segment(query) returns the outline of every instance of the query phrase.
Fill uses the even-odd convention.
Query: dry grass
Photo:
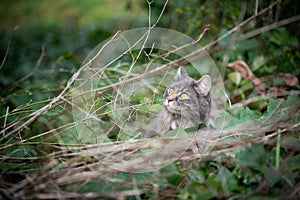
[[[6,184],[6,192],[15,199],[124,199],[129,196],[133,196],[139,199],[141,194],[158,192],[142,185],[153,185],[158,177],[154,176],[142,182],[135,182],[135,173],[133,173],[130,181],[119,179],[116,175],[130,172],[141,172],[159,168],[171,162],[176,162],[181,170],[192,163],[211,157],[216,157],[222,154],[228,154],[242,147],[256,143],[276,145],[277,137],[280,133],[285,137],[299,133],[300,123],[292,123],[292,119],[299,113],[300,105],[293,105],[288,109],[296,111],[283,114],[279,117],[272,115],[262,121],[250,120],[243,125],[221,130],[209,131],[204,138],[202,132],[196,135],[187,135],[183,137],[140,138],[136,137],[126,140],[118,140],[88,144],[77,143],[64,145],[52,141],[60,135],[66,133],[71,129],[95,117],[89,115],[81,120],[71,121],[72,108],[76,99],[86,95],[95,94],[104,95],[135,81],[140,81],[147,77],[165,73],[170,69],[180,65],[187,64],[187,59],[198,60],[204,55],[200,52],[194,52],[186,57],[178,59],[152,70],[146,70],[140,74],[122,71],[127,78],[122,81],[108,84],[90,91],[71,95],[74,90],[73,85],[83,71],[89,68],[91,64],[103,50],[100,49],[96,55],[78,70],[68,82],[64,90],[43,107],[33,112],[28,114],[23,110],[26,114],[7,124],[2,128],[0,141],[4,142],[0,149],[7,152],[28,145],[36,145],[45,151],[34,156],[22,157],[16,157],[1,155],[0,163],[17,163],[21,166],[39,162],[41,166],[27,171],[21,170],[22,174],[26,174],[26,178],[14,185]],[[222,46],[217,46],[218,42],[226,37],[239,31],[254,21],[257,17],[265,14],[281,1],[277,1],[268,7],[262,10],[255,15],[242,22],[227,33],[203,48],[214,53],[226,46],[259,34],[266,30],[270,30],[300,20],[299,15],[249,32],[241,38],[237,38]],[[92,180],[109,183],[119,183],[125,186],[126,190],[112,191],[101,193],[90,192],[86,193],[78,191],[78,188]],[[185,151],[184,147],[199,142],[206,145],[198,155],[188,149]],[[48,122],[42,123],[43,116],[56,109],[60,109]],[[178,192],[180,188],[171,188],[165,191],[165,197],[171,197]],[[31,134],[39,128],[34,128],[33,123],[41,123],[34,126],[42,127],[48,124],[49,128],[41,133]],[[51,119],[55,120],[66,119],[59,127],[51,127]],[[150,63],[158,59],[168,59],[168,55],[173,52],[167,52],[166,54],[153,58]],[[166,151],[161,151],[161,148],[173,141],[174,146]],[[94,75],[105,73],[109,66],[107,64]],[[107,45],[120,35],[116,33],[103,47]],[[282,144],[289,148],[299,151],[299,147]],[[98,117],[109,114],[104,112],[96,115]],[[163,10],[158,20],[149,30],[155,27],[162,14]],[[205,30],[199,35],[199,41],[203,36]],[[144,151],[148,149],[152,149],[148,154]],[[109,102],[108,105],[100,105],[105,107],[115,102]],[[7,113],[6,118],[13,114]],[[185,47],[178,47],[175,51]],[[182,185],[186,184],[183,179]],[[4,189],[1,194],[5,193]],[[139,188],[143,188],[142,192]]]

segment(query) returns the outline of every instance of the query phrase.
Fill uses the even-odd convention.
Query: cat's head
[[[199,81],[195,80],[189,76],[183,67],[179,67],[179,68],[175,77],[175,81],[165,90],[164,95],[164,106],[167,111],[171,113],[177,114],[183,116],[187,116],[199,118],[200,117],[201,119],[205,116],[199,116],[202,114],[208,112],[210,104],[211,79],[209,75],[204,75]]]

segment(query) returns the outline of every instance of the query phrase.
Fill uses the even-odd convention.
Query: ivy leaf
[[[242,166],[250,168],[260,172],[264,174],[268,168],[267,169],[266,160],[266,154],[265,150],[261,144],[255,144],[248,148],[243,149],[237,156],[236,158],[237,160]]]
[[[220,183],[221,186],[223,191],[226,193],[230,193],[228,192],[236,189],[238,185],[237,186],[237,181],[231,171],[230,171],[226,168],[225,167],[221,167],[221,168],[218,172],[215,178],[216,182]]]

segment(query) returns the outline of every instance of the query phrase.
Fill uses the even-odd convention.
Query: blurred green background
[[[119,30],[126,30],[134,27],[147,25],[146,11],[142,9],[140,1],[115,1],[105,0],[71,1],[65,0],[52,2],[48,0],[44,1],[32,0],[34,1],[0,1],[0,6],[1,28],[0,26],[1,43],[0,53],[2,60],[7,55],[0,72],[1,112],[3,115],[3,106],[10,106],[10,108],[14,108],[20,105],[27,103],[32,99],[38,101],[53,97],[58,92],[63,88],[66,82],[71,76],[80,66],[83,60],[95,46],[112,35]],[[42,47],[45,47],[45,55],[40,66],[36,70],[35,66],[41,54]],[[31,76],[20,82],[16,81],[31,73]]]

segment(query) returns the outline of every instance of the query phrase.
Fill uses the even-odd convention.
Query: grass
[[[90,66],[88,62],[80,66],[79,57],[89,51],[83,38],[104,38],[102,28],[98,35],[91,29],[80,32],[84,37],[76,38],[76,30],[72,33],[60,28],[57,33],[51,28],[51,37],[42,33],[48,29],[32,32],[41,38],[47,38],[50,42],[45,45],[45,57],[41,55],[41,43],[34,37],[37,48],[34,62],[28,62],[26,52],[35,52],[34,48],[23,46],[31,35],[26,35],[25,39],[17,43],[21,37],[18,33],[12,37],[11,49],[1,71],[6,75],[2,75],[1,80],[17,80],[9,74],[10,66],[28,66],[30,72],[37,66],[36,70],[15,82],[15,87],[8,89],[2,81],[1,85],[8,93],[1,93],[0,168],[1,197],[7,195],[15,199],[150,199],[266,199],[299,198],[299,159],[299,127],[300,115],[299,84],[288,85],[285,79],[280,79],[279,72],[287,73],[293,78],[299,76],[299,55],[294,49],[298,39],[290,34],[287,24],[295,25],[298,15],[290,16],[275,22],[267,21],[254,25],[257,15],[251,15],[223,35],[204,45],[222,71],[227,96],[230,100],[219,115],[217,122],[219,129],[206,133],[199,131],[198,135],[178,134],[174,139],[174,132],[161,137],[142,138],[143,129],[138,129],[136,121],[146,124],[146,117],[157,111],[161,103],[164,86],[168,84],[168,77],[174,75],[177,65],[186,65],[187,70],[192,77],[199,77],[198,71],[193,69],[185,59],[175,59],[165,51],[153,51],[153,57],[149,56],[149,51],[130,51],[130,55],[105,69],[93,71],[92,76],[98,75],[102,78],[88,91],[80,90],[81,84],[74,84]],[[96,24],[102,22],[114,33],[111,19],[129,15],[130,20],[142,15],[137,5],[133,3],[138,12],[121,11],[125,4],[114,1],[93,2],[89,1],[63,1],[56,3],[32,1],[16,5],[8,4],[7,9],[9,15],[18,9],[17,15],[27,13],[23,18],[25,27],[28,20],[40,16],[41,21],[47,18],[49,24],[59,21],[63,24],[73,17],[80,27],[89,22]],[[243,60],[256,77],[265,83],[266,89],[258,94],[253,80],[246,80],[242,72],[225,69],[228,63],[237,60]],[[264,20],[270,19],[268,14],[281,2],[274,2],[273,7],[263,6],[258,13]],[[198,154],[184,148],[197,143],[205,143],[205,148]],[[44,85],[49,82],[51,92],[44,96],[39,96]],[[138,66],[158,62],[158,68],[150,67],[147,71]],[[181,7],[181,20],[185,17],[185,8],[191,11],[199,7]],[[209,31],[203,29],[202,33],[197,33],[203,43]],[[10,24],[23,23],[9,16],[6,22]],[[25,103],[19,94],[27,90]],[[189,55],[196,60],[201,60],[201,55]],[[84,80],[93,83],[93,77],[89,76]],[[264,62],[257,64],[257,59],[266,58]],[[135,93],[134,88],[140,86],[135,95],[123,95]],[[269,32],[260,33],[265,27]],[[239,8],[227,12],[239,12]],[[167,6],[178,6],[170,2]],[[20,50],[13,56],[14,49]],[[278,74],[269,73],[274,69]],[[20,58],[19,65],[14,62]],[[231,15],[230,19],[235,19],[235,15]],[[165,9],[166,16],[170,10]],[[76,113],[74,109],[82,110]],[[238,33],[238,37],[231,37]],[[79,88],[79,92],[73,92]],[[152,7],[154,13],[156,8]]]

